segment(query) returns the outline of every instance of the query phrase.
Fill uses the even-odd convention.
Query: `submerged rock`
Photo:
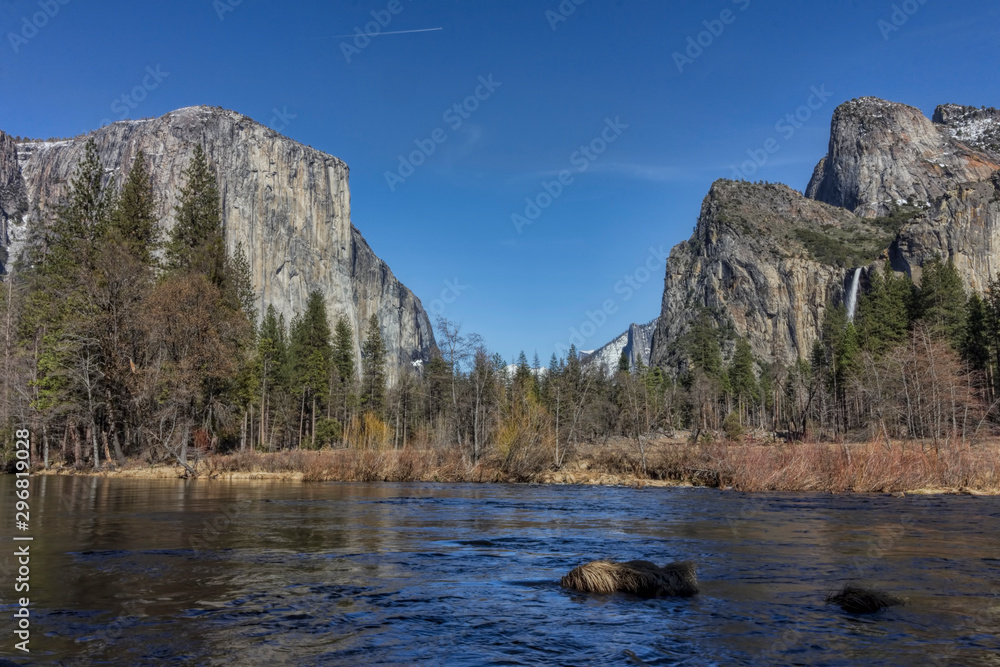
[[[904,600],[889,593],[868,588],[848,585],[838,592],[827,595],[826,604],[835,604],[850,613],[874,613],[886,608],[904,604]]]

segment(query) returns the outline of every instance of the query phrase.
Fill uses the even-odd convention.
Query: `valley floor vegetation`
[[[953,263],[936,260],[925,265],[919,288],[887,268],[870,272],[853,321],[842,306],[829,306],[822,334],[809,357],[789,367],[763,362],[722,316],[704,309],[681,342],[676,369],[631,367],[626,357],[611,371],[582,360],[575,349],[543,366],[522,354],[513,369],[480,338],[446,319],[437,320],[437,348],[427,363],[405,366],[389,387],[387,352],[375,316],[368,321],[356,360],[354,333],[345,316],[329,312],[320,292],[310,293],[306,309],[287,322],[271,308],[259,316],[243,249],[227,254],[215,171],[199,146],[186,172],[169,234],[160,229],[147,161],[140,153],[119,189],[109,184],[92,141],[71,181],[66,202],[32,233],[24,260],[4,279],[0,311],[4,347],[0,410],[0,459],[11,465],[15,428],[32,428],[33,460],[40,469],[125,472],[158,467],[193,476],[269,473],[308,479],[645,483],[682,482],[754,490],[898,491],[925,488],[1000,490],[997,443],[992,440],[1000,380],[1000,283],[994,280],[984,295],[966,295]]]

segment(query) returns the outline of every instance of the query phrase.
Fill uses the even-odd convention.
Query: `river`
[[[44,477],[31,479],[31,664],[368,665],[586,665],[897,664],[1000,665],[1000,498],[949,496],[892,497],[812,494],[748,495],[703,488],[615,488],[559,486],[396,484],[322,484]],[[697,561],[703,592],[693,599],[646,600],[624,595],[584,595],[560,589],[558,578],[579,563],[601,558]],[[907,604],[869,616],[853,616],[823,602],[826,594],[849,581],[867,583],[907,598]],[[1,538],[12,546],[14,478],[0,475]],[[3,614],[9,620],[15,598],[12,576],[1,577]],[[13,657],[14,636],[5,629],[0,655]]]

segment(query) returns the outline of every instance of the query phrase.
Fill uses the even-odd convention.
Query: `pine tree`
[[[342,315],[338,318],[334,332],[332,366],[333,376],[332,399],[336,400],[342,424],[348,423],[350,409],[353,402],[356,380],[356,366],[354,354],[354,339],[352,329],[346,317]]]
[[[631,368],[631,364],[628,356],[624,348],[618,360],[618,372],[629,372]]]
[[[257,374],[260,379],[260,406],[261,418],[259,441],[261,445],[270,444],[271,425],[273,420],[272,397],[276,392],[287,386],[288,354],[288,341],[283,318],[278,316],[273,305],[269,305],[262,322],[257,341]]]
[[[305,312],[294,319],[291,329],[291,339],[290,352],[292,359],[295,386],[298,392],[306,391],[311,394],[326,385],[330,370],[333,351],[325,301],[321,291],[311,291],[308,297]]]
[[[828,380],[838,399],[842,397],[846,388],[849,375],[856,369],[860,349],[856,327],[848,321],[846,309],[842,304],[828,310],[823,325],[822,337],[824,346],[824,354],[823,365],[829,372]]]
[[[58,412],[76,415],[87,427],[92,436],[96,434],[96,421],[103,395],[95,397],[94,386],[101,374],[98,364],[99,352],[92,338],[86,334],[87,324],[92,321],[95,310],[83,293],[83,281],[95,270],[99,240],[107,227],[110,197],[103,184],[104,174],[94,140],[90,138],[85,146],[83,159],[77,165],[71,179],[66,203],[57,208],[55,218],[45,230],[41,242],[34,241],[29,250],[32,267],[27,272],[30,292],[26,303],[19,333],[26,346],[34,350],[35,376],[32,406],[42,416],[43,424]],[[95,439],[87,443],[93,445],[95,467],[100,459]]]
[[[737,341],[735,351],[728,372],[733,395],[737,400],[741,426],[748,408],[756,403],[759,399],[759,387],[756,375],[754,370],[755,362],[752,350],[746,339],[741,337]]]
[[[220,416],[213,403],[218,402],[242,406],[248,413],[258,391],[258,362],[255,358],[254,331],[256,315],[255,300],[250,297],[249,276],[247,262],[234,262],[227,257],[220,199],[215,170],[210,165],[201,144],[195,146],[192,157],[184,173],[184,180],[175,209],[175,222],[165,249],[166,264],[169,271],[166,281],[174,283],[173,290],[196,286],[202,298],[215,298],[209,319],[213,332],[226,336],[238,332],[234,338],[228,341],[230,358],[225,361],[234,368],[232,373],[221,375],[205,368],[200,369],[202,403],[195,406],[206,413],[204,428],[209,426],[209,420]],[[231,323],[232,329],[223,329],[224,323]],[[204,289],[201,282],[211,286],[211,290]]]
[[[216,287],[224,287],[226,272],[226,260],[224,236],[222,225],[220,199],[214,170],[209,164],[203,148],[200,144],[195,147],[192,159],[184,173],[185,183],[180,190],[180,202],[175,210],[175,224],[171,232],[166,254],[168,265],[171,269],[193,270],[205,274]]]
[[[650,367],[646,367],[639,358],[637,370],[646,386],[649,396],[655,400],[657,406],[662,405],[667,391],[671,383],[667,378],[662,369],[656,366]]]
[[[564,362],[562,364],[554,352],[551,356],[544,379],[543,389],[542,393],[546,407],[555,414],[555,405],[559,391]]]
[[[29,267],[33,266],[35,282],[51,296],[63,290],[78,278],[77,273],[80,267],[91,268],[93,264],[93,252],[98,240],[102,237],[107,225],[111,197],[103,184],[103,171],[94,141],[90,138],[85,146],[84,157],[76,166],[72,177],[66,202],[57,207],[51,224],[44,227],[40,235],[29,240]],[[34,306],[27,312],[36,312]]]
[[[93,242],[102,236],[107,223],[110,206],[110,192],[103,187],[104,171],[98,156],[95,142],[92,137],[86,143],[84,157],[71,180],[71,191],[69,204],[60,210],[58,218],[57,231],[62,242],[58,246],[68,251],[79,250],[78,242]]]
[[[338,374],[340,381],[348,385],[352,383],[355,377],[354,342],[352,330],[346,317],[340,316],[337,321],[334,334],[334,348],[333,359],[334,367]]]
[[[239,308],[251,323],[255,325],[257,318],[257,294],[253,287],[250,271],[250,265],[241,241],[237,246],[235,254],[230,263],[230,271],[232,278],[232,290]]]
[[[862,347],[877,357],[900,344],[906,340],[910,323],[910,303],[913,291],[912,283],[907,275],[896,276],[886,262],[883,270],[872,271],[869,277],[870,290],[859,298],[856,326],[859,341]]]
[[[575,388],[580,386],[582,379],[582,370],[578,352],[575,345],[571,344],[566,359],[566,366],[565,375],[570,386]]]
[[[333,351],[325,301],[322,293],[317,290],[309,293],[305,312],[294,318],[290,328],[290,338],[289,353],[292,388],[300,403],[299,440],[301,447],[306,429],[305,415],[308,410],[310,442],[314,442],[317,417],[323,406],[319,398],[326,396],[332,361]]]
[[[540,398],[542,395],[542,378],[540,358],[537,351],[534,354],[531,368],[532,380],[532,386],[533,392],[536,398]]]
[[[273,305],[269,305],[261,324],[257,345],[259,362],[261,366],[261,376],[267,379],[270,386],[277,387],[283,384],[283,376],[286,368],[285,361],[287,353],[287,338],[283,323],[279,318]]]
[[[152,265],[154,255],[159,243],[159,230],[155,212],[156,202],[145,154],[140,150],[137,154],[132,166],[112,209],[108,229],[108,239],[123,244],[133,256],[146,265]]]
[[[93,306],[93,312],[75,328],[77,337],[94,342],[100,365],[99,379],[92,388],[105,398],[101,435],[113,444],[116,457],[122,461],[133,446],[139,446],[144,418],[148,417],[143,374],[138,370],[150,367],[149,360],[155,354],[148,344],[143,320],[146,304],[154,286],[156,264],[155,255],[160,235],[151,178],[144,155],[140,150],[117,196],[108,199],[113,202],[101,237],[94,251],[94,264],[91,270],[81,276],[81,289],[85,302]],[[245,405],[255,394],[248,389],[256,380],[251,366],[241,369],[233,388]]]
[[[386,350],[381,335],[377,315],[373,313],[370,317],[365,341],[362,347],[363,380],[364,386],[361,398],[362,405],[368,411],[380,414],[384,411],[386,386],[385,361]]]
[[[966,306],[966,324],[960,351],[964,359],[972,369],[982,372],[987,372],[991,360],[989,326],[989,318],[987,310],[987,305],[977,293],[973,292],[969,297]]]
[[[966,307],[966,297],[961,278],[951,258],[946,262],[942,262],[938,257],[924,264],[921,276],[921,283],[917,301],[917,314],[928,326],[932,334],[946,338],[957,349],[961,346],[965,325]]]
[[[988,282],[983,297],[986,316],[986,333],[993,359],[989,365],[993,382],[993,396],[1000,395],[1000,276],[993,276]]]
[[[692,366],[702,372],[711,380],[722,381],[724,375],[720,339],[720,334],[710,313],[703,309],[684,338],[684,346]]]
[[[526,357],[525,353],[521,351],[517,360],[513,383],[523,395],[530,393],[534,393],[533,388],[533,374]]]

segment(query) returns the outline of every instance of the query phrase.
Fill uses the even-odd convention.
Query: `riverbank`
[[[581,445],[569,453],[557,468],[549,457],[513,466],[486,459],[473,466],[454,449],[351,450],[337,449],[316,451],[246,452],[205,456],[189,462],[199,479],[219,479],[369,482],[425,482],[522,483],[643,486],[711,486],[746,492],[785,491],[880,493],[958,493],[1000,495],[1000,441],[942,445],[914,442],[873,442],[848,444],[757,442],[692,444],[683,438],[663,438],[643,442],[641,447],[633,440]],[[54,475],[94,475],[136,478],[171,478],[192,476],[180,465],[129,462],[112,470],[95,471],[56,465],[36,473]]]

